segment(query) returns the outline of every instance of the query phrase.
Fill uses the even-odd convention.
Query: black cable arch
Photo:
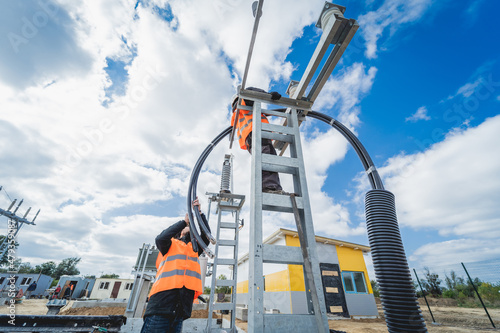
[[[194,221],[193,215],[192,202],[197,198],[197,185],[199,174],[205,161],[216,145],[225,137],[230,134],[232,130],[232,126],[229,126],[216,137],[205,149],[200,156],[193,169],[190,180],[187,199],[187,210],[190,222]],[[193,250],[197,253],[199,244],[205,252],[211,259],[214,256],[208,247],[208,244],[205,244],[197,230],[195,223],[189,223],[190,231],[194,237],[195,241],[192,242]],[[194,209],[194,216],[196,216],[196,220],[202,231],[214,245],[216,241],[204,224],[198,209]]]

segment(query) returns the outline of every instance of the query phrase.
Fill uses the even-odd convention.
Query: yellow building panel
[[[290,290],[293,291],[305,291],[304,274],[302,265],[288,265],[289,274],[290,278]]]
[[[355,271],[364,273],[365,280],[369,294],[373,293],[367,271],[364,259],[363,253],[361,250],[357,250],[344,246],[338,246],[337,244],[336,248],[339,261],[339,264],[341,271]]]
[[[265,291],[267,292],[286,291],[290,291],[290,287],[288,274],[288,270],[284,270],[274,273],[265,275]]]
[[[290,291],[305,291],[305,286],[303,269],[302,265],[288,265],[288,269],[290,273],[289,275],[290,279]],[[287,234],[285,239],[286,243],[286,246],[300,247],[300,242],[298,237],[294,237]]]
[[[237,283],[237,290],[236,292],[241,294],[242,293],[248,293],[248,280],[247,280],[245,281],[244,281]]]

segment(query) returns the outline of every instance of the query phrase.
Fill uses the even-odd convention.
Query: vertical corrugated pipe
[[[368,236],[377,281],[380,288],[381,302],[383,306],[386,322],[389,332],[427,332],[425,324],[417,300],[401,237],[397,220],[394,195],[390,192],[385,190],[376,189],[367,191],[365,205]]]

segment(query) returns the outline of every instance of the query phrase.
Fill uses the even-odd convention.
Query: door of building
[[[113,298],[117,298],[121,284],[123,282],[117,282],[119,281],[115,282],[112,290],[111,295],[110,297]]]
[[[349,318],[349,313],[347,307],[341,276],[339,266],[338,264],[320,263],[320,268],[327,312],[334,315],[345,317]]]

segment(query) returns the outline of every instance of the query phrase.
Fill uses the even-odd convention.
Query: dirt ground
[[[423,301],[419,304],[423,304],[422,309],[429,333],[464,333],[468,332],[483,333],[500,332],[500,309],[488,309],[489,313],[498,329],[493,329],[483,309],[481,308],[465,308],[457,307],[453,300],[436,300],[430,299],[429,302],[435,319],[438,324],[433,324],[431,317]],[[349,319],[329,320],[330,328],[339,331],[344,331],[348,333],[372,333],[387,332],[387,328],[383,319],[383,311],[381,305],[378,304],[380,319]],[[125,308],[121,307],[113,308],[83,308],[71,309],[72,302],[71,300],[66,307],[61,310],[61,315],[120,315],[124,313]],[[48,300],[38,299],[32,299],[30,300],[25,300],[20,304],[16,304],[16,313],[21,315],[23,314],[42,315],[46,314],[47,310],[46,304]],[[192,318],[205,318],[209,315],[207,310],[193,311]],[[248,323],[236,320],[236,325],[246,331]],[[5,306],[0,306],[0,314],[8,314],[9,309]],[[220,318],[220,315],[214,315],[214,318]],[[229,315],[224,315],[224,318],[229,319]]]

